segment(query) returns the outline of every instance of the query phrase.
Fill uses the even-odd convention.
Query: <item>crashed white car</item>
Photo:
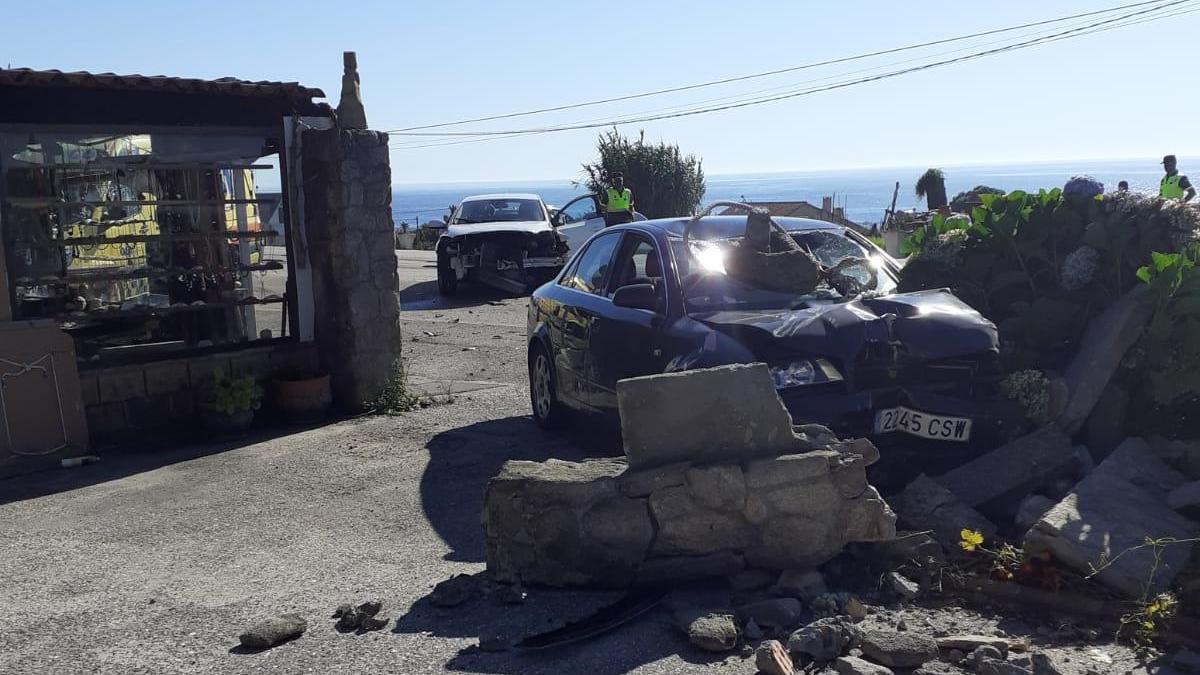
[[[566,262],[570,248],[567,238],[551,223],[549,211],[538,194],[482,194],[467,197],[453,210],[436,245],[438,289],[444,296],[456,293],[460,281],[473,281],[514,293],[525,293],[554,277]]]

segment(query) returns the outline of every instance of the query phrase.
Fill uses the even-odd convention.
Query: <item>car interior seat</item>
[[[542,216],[536,203],[532,202],[522,202],[518,210],[518,219],[522,221],[535,221],[542,220]]]

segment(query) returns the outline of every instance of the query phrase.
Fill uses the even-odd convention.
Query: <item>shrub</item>
[[[616,172],[623,173],[625,185],[632,190],[636,210],[649,218],[692,215],[706,192],[702,161],[691,155],[684,156],[677,145],[662,143],[650,145],[644,143],[644,133],[634,142],[614,129],[601,135],[598,141],[599,160],[583,165],[584,181],[589,191],[599,193],[608,186],[607,177]]]
[[[256,410],[260,407],[263,391],[252,376],[232,377],[217,370],[214,374],[214,379],[208,389],[207,397],[204,403],[204,407],[211,411],[226,415],[233,415],[243,412]]]

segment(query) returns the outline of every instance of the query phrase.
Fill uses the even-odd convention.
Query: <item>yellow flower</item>
[[[959,544],[962,549],[969,552],[975,551],[984,541],[983,535],[979,532],[967,529],[963,529],[960,533],[961,540]]]
[[[1142,621],[1141,626],[1142,630],[1149,632],[1154,631],[1155,627],[1154,622],[1150,621]]]

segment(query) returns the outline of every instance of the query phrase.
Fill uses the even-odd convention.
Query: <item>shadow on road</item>
[[[508,293],[478,284],[461,284],[454,296],[444,296],[439,293],[436,280],[411,284],[400,291],[401,311],[468,308],[497,303],[525,302],[528,296]]]
[[[602,419],[581,416],[564,432],[548,433],[537,427],[529,416],[520,416],[484,421],[438,434],[428,444],[429,461],[420,485],[422,506],[428,521],[451,549],[445,559],[459,562],[483,562],[484,544],[480,520],[484,490],[489,479],[497,474],[506,460],[542,461],[553,458],[576,461],[589,457],[620,455],[619,433]]]
[[[0,480],[0,505],[31,499],[116,480],[182,462],[296,434],[338,421],[331,418],[319,422],[273,426],[252,429],[250,433],[236,437],[210,438],[197,433],[157,434],[147,437],[130,437],[119,444],[115,443],[94,447],[90,453],[101,457],[98,463],[68,469],[54,468]]]
[[[470,638],[478,641],[462,650],[444,665],[447,670],[511,675],[539,673],[585,673],[601,675],[617,675],[673,655],[679,655],[689,662],[706,664],[722,660],[719,656],[709,657],[690,647],[682,634],[672,623],[667,610],[660,608],[596,637],[545,650],[523,651],[509,647],[524,638],[539,634],[588,617],[620,600],[626,593],[621,591],[531,589],[527,600],[521,605],[506,605],[476,592],[464,604],[451,608],[433,606],[428,596],[416,602],[407,613],[396,618],[394,633],[417,634],[425,633],[447,638]],[[477,583],[483,585],[486,572],[475,575]]]

